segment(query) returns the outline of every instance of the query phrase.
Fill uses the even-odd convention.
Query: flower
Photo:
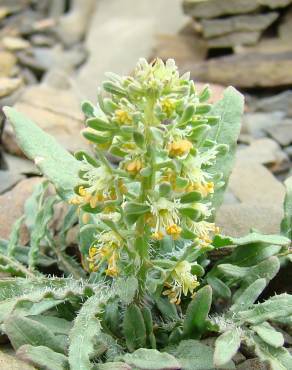
[[[166,98],[161,101],[161,106],[163,113],[165,113],[167,117],[171,117],[173,113],[175,110],[175,103],[173,99]]]
[[[142,163],[140,159],[136,159],[132,161],[127,163],[125,168],[126,168],[127,171],[134,175],[138,173],[142,168]]]
[[[178,263],[170,275],[172,279],[171,283],[165,282],[168,289],[163,292],[163,294],[169,297],[171,303],[180,304],[181,300],[181,296],[182,294],[186,296],[189,292],[193,295],[194,293],[194,289],[198,287],[199,283],[196,276],[191,273],[191,269],[192,265],[186,260]]]
[[[98,270],[100,266],[103,262],[107,263],[106,275],[113,277],[117,276],[119,271],[118,270],[117,263],[120,257],[120,252],[123,245],[123,241],[121,237],[117,233],[113,231],[107,231],[100,234],[96,243],[89,250],[88,258],[90,271],[94,271]]]
[[[176,240],[179,238],[182,230],[182,228],[175,224],[168,226],[166,229],[167,234],[172,236],[173,239]]]
[[[128,112],[124,110],[120,109],[119,109],[115,111],[115,118],[118,123],[122,125],[125,124],[130,124],[132,121],[132,119]]]
[[[202,221],[198,222],[188,221],[188,228],[195,234],[196,234],[199,240],[199,244],[201,247],[206,246],[208,246],[212,241],[212,235],[219,232],[219,228],[213,223],[208,222],[206,221]]]
[[[188,153],[192,147],[192,143],[189,141],[185,139],[182,139],[172,142],[168,145],[169,155],[173,157],[176,156],[180,156],[184,155]]]

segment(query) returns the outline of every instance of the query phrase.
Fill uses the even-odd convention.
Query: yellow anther
[[[130,116],[128,112],[118,109],[120,110],[116,110],[115,113],[116,121],[117,119],[118,123],[123,124],[131,123],[132,122],[132,118]]]
[[[192,147],[192,143],[190,141],[183,139],[175,141],[171,143],[170,143],[168,147],[169,153],[172,156],[180,156],[188,153]]]
[[[162,111],[168,116],[166,117],[170,117],[173,113],[175,109],[175,104],[172,100],[168,99],[164,99],[161,103]]]
[[[169,226],[168,226],[166,230],[167,234],[173,236],[171,237],[175,240],[179,238],[182,230],[178,225],[174,224]]]
[[[126,166],[126,170],[131,173],[133,174],[137,174],[142,168],[142,164],[141,160],[137,159],[133,161],[128,163]]]
[[[160,231],[156,231],[158,232],[154,232],[151,236],[153,239],[158,240],[162,240],[164,236],[164,234]]]

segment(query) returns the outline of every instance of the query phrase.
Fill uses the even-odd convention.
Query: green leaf
[[[117,294],[123,303],[127,305],[131,303],[133,300],[137,291],[138,287],[138,282],[137,278],[133,276],[130,276],[126,278],[118,278],[115,283],[116,291]]]
[[[134,366],[140,370],[176,370],[181,368],[180,363],[171,355],[167,353],[162,353],[154,349],[149,349],[141,348],[130,354],[126,354],[124,357],[125,362],[129,365]]]
[[[113,125],[110,124],[110,123],[99,117],[92,117],[94,118],[89,118],[86,122],[87,126],[96,130],[101,131],[113,131],[117,130],[117,127]]]
[[[69,335],[69,362],[71,370],[90,370],[92,367],[90,360],[91,355],[94,354],[95,339],[101,336],[101,325],[97,315],[102,313],[104,304],[110,299],[110,292],[105,292],[105,288],[100,288],[100,291],[88,299],[83,305],[74,321],[74,324]]]
[[[210,275],[207,277],[207,281],[208,283],[212,288],[215,294],[216,295],[225,299],[229,299],[231,296],[231,291],[229,287],[221,280],[215,276]]]
[[[100,364],[95,365],[94,370],[133,370],[132,367],[131,367],[123,362],[106,362],[108,363]]]
[[[243,237],[237,238],[230,238],[231,241],[232,239],[232,244],[237,245],[244,245],[254,243],[264,243],[284,246],[289,244],[290,240],[287,238],[283,236],[279,235],[273,235],[275,234],[270,235],[262,234],[258,232],[252,232]]]
[[[64,199],[69,199],[74,195],[73,188],[79,184],[80,180],[78,174],[81,169],[81,164],[68,152],[61,147],[52,136],[46,133],[30,120],[26,117],[12,108],[8,107],[4,107],[3,109],[7,117],[11,123],[15,131],[17,142],[26,155],[28,157],[33,160],[46,177],[53,182],[57,190]]]
[[[43,370],[66,370],[70,368],[68,362],[67,357],[62,354],[56,352],[46,346],[33,346],[28,344],[20,347],[17,351],[17,357]]]
[[[35,346],[44,346],[48,347],[57,352],[64,353],[65,349],[60,342],[53,332],[44,325],[40,323],[22,316],[15,315],[11,315],[4,323],[4,330],[8,337],[14,349],[16,350],[23,345],[28,344]]]
[[[20,233],[20,229],[24,219],[24,215],[17,220],[15,222],[12,227],[12,230],[10,235],[9,240],[7,247],[7,255],[10,257],[14,255],[19,241]]]
[[[185,338],[200,338],[204,331],[206,326],[206,321],[211,306],[212,300],[212,290],[210,286],[205,286],[199,290],[196,294],[194,298],[188,306],[185,317],[183,327],[183,334]]]
[[[146,346],[146,329],[144,321],[143,316],[139,307],[134,304],[127,307],[124,317],[123,324],[123,329],[128,349],[132,352],[136,349]]]
[[[170,302],[168,298],[162,297],[156,297],[155,300],[155,302],[164,319],[168,321],[174,321],[178,320],[179,317],[177,311],[176,305]]]
[[[224,92],[224,97],[214,105],[210,113],[213,116],[220,116],[219,124],[213,127],[211,132],[209,138],[214,140],[219,144],[227,144],[229,148],[229,152],[223,155],[218,155],[215,165],[211,167],[208,171],[215,174],[222,173],[223,175],[224,186],[219,189],[216,189],[212,200],[213,206],[216,210],[220,206],[223,200],[223,196],[228,183],[228,180],[233,166],[237,141],[240,132],[241,124],[241,118],[243,113],[244,101],[243,96],[232,87],[228,87]]]
[[[291,240],[292,240],[292,176],[285,181],[286,193],[284,203],[284,217],[281,223],[281,233],[286,236]]]
[[[184,194],[180,198],[180,202],[183,203],[191,203],[199,201],[202,197],[201,193],[195,191]]]
[[[38,315],[34,315],[32,316],[26,316],[30,319],[38,322],[44,325],[55,334],[60,334],[67,335],[71,329],[72,328],[72,324],[71,322],[61,318],[53,316]]]
[[[292,357],[290,353],[286,349],[282,347],[278,348],[273,347],[264,342],[262,339],[257,336],[253,336],[253,340],[255,347],[255,353],[262,361],[266,361],[270,364],[271,370],[287,370],[292,368]]]
[[[141,308],[141,312],[143,317],[146,329],[146,331],[147,339],[151,348],[156,349],[156,339],[153,332],[153,323],[151,311],[147,306],[145,306]]]
[[[267,284],[267,283],[266,279],[262,278],[256,280],[243,291],[240,296],[238,296],[234,303],[230,308],[231,311],[235,312],[245,310],[251,306],[256,300],[265,288]]]
[[[249,273],[250,269],[251,268],[245,267],[241,267],[236,265],[230,264],[219,264],[217,268],[218,268],[219,271],[230,277],[238,278],[242,279],[243,278]]]
[[[235,329],[232,329],[227,331],[221,335],[217,338],[215,344],[214,359],[214,363],[217,367],[222,366],[223,366],[228,363],[237,352],[240,346],[241,342],[241,335],[240,331]]]
[[[140,216],[145,214],[146,213],[150,210],[150,207],[148,205],[140,203],[134,202],[127,202],[125,205],[124,210],[125,216],[129,224],[134,224]]]
[[[262,322],[264,323],[254,326],[251,327],[254,332],[256,332],[261,339],[268,344],[276,348],[281,347],[284,345],[284,338],[282,334],[276,330],[267,322]]]

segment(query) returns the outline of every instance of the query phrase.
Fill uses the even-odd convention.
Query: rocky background
[[[13,106],[31,118],[52,135],[71,152],[81,148],[91,149],[79,134],[84,119],[79,104],[84,98],[95,101],[97,88],[103,79],[104,72],[109,70],[119,73],[129,73],[139,57],[175,58],[182,72],[189,69],[200,90],[206,82],[211,84],[214,102],[220,98],[225,87],[231,84],[240,90],[246,97],[246,106],[239,142],[236,162],[224,203],[218,214],[217,221],[223,232],[235,236],[244,235],[252,227],[266,233],[279,232],[284,194],[283,182],[290,174],[292,156],[292,24],[292,0],[143,0],[0,0],[0,109],[5,105]],[[34,185],[41,180],[35,166],[24,157],[17,145],[11,128],[0,111],[0,238],[7,239],[14,221],[22,214],[24,203],[31,193]],[[15,360],[8,365],[8,356],[0,353],[0,369],[31,369]],[[28,243],[27,233],[23,228],[21,236],[23,245]],[[249,365],[240,360],[242,369],[247,369]]]

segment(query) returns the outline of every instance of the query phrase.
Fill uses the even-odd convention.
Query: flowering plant
[[[131,76],[122,77],[109,72],[96,106],[86,101],[81,105],[87,120],[82,134],[92,145],[92,153],[76,152],[75,158],[29,120],[11,108],[6,107],[5,112],[13,126],[20,146],[54,185],[58,195],[46,196],[47,183],[40,185],[26,209],[25,220],[35,220],[31,230],[31,245],[28,253],[20,257],[17,236],[23,218],[14,225],[11,240],[4,245],[0,257],[0,268],[22,278],[7,280],[0,289],[3,299],[0,303],[0,321],[18,355],[31,363],[46,369],[162,369],[213,369],[213,356],[216,365],[234,369],[232,358],[242,342],[253,348],[259,357],[277,365],[290,361],[278,332],[274,333],[265,320],[272,319],[283,320],[283,316],[292,314],[291,296],[282,295],[255,306],[255,300],[279,269],[278,256],[290,256],[287,237],[253,233],[244,238],[223,237],[214,222],[216,209],[221,204],[232,166],[243,106],[242,96],[233,88],[227,88],[222,99],[214,105],[209,104],[210,92],[208,86],[199,92],[188,73],[180,76],[173,60],[148,62],[142,58]],[[63,200],[68,208],[60,233],[54,234],[47,223],[54,215],[54,204]],[[66,235],[79,218],[79,250],[74,261],[67,253]],[[222,315],[208,316],[212,303],[223,299],[230,308]],[[67,277],[46,277],[41,270],[53,261]],[[212,253],[220,247],[228,247],[232,252],[228,258],[210,264]],[[215,351],[198,341],[203,335],[221,333],[216,342]],[[290,237],[290,196],[287,195],[283,233]],[[247,263],[240,261],[243,247]],[[268,329],[275,340],[264,336]],[[22,328],[27,335],[20,336],[18,328]],[[279,306],[286,308],[277,312]]]

